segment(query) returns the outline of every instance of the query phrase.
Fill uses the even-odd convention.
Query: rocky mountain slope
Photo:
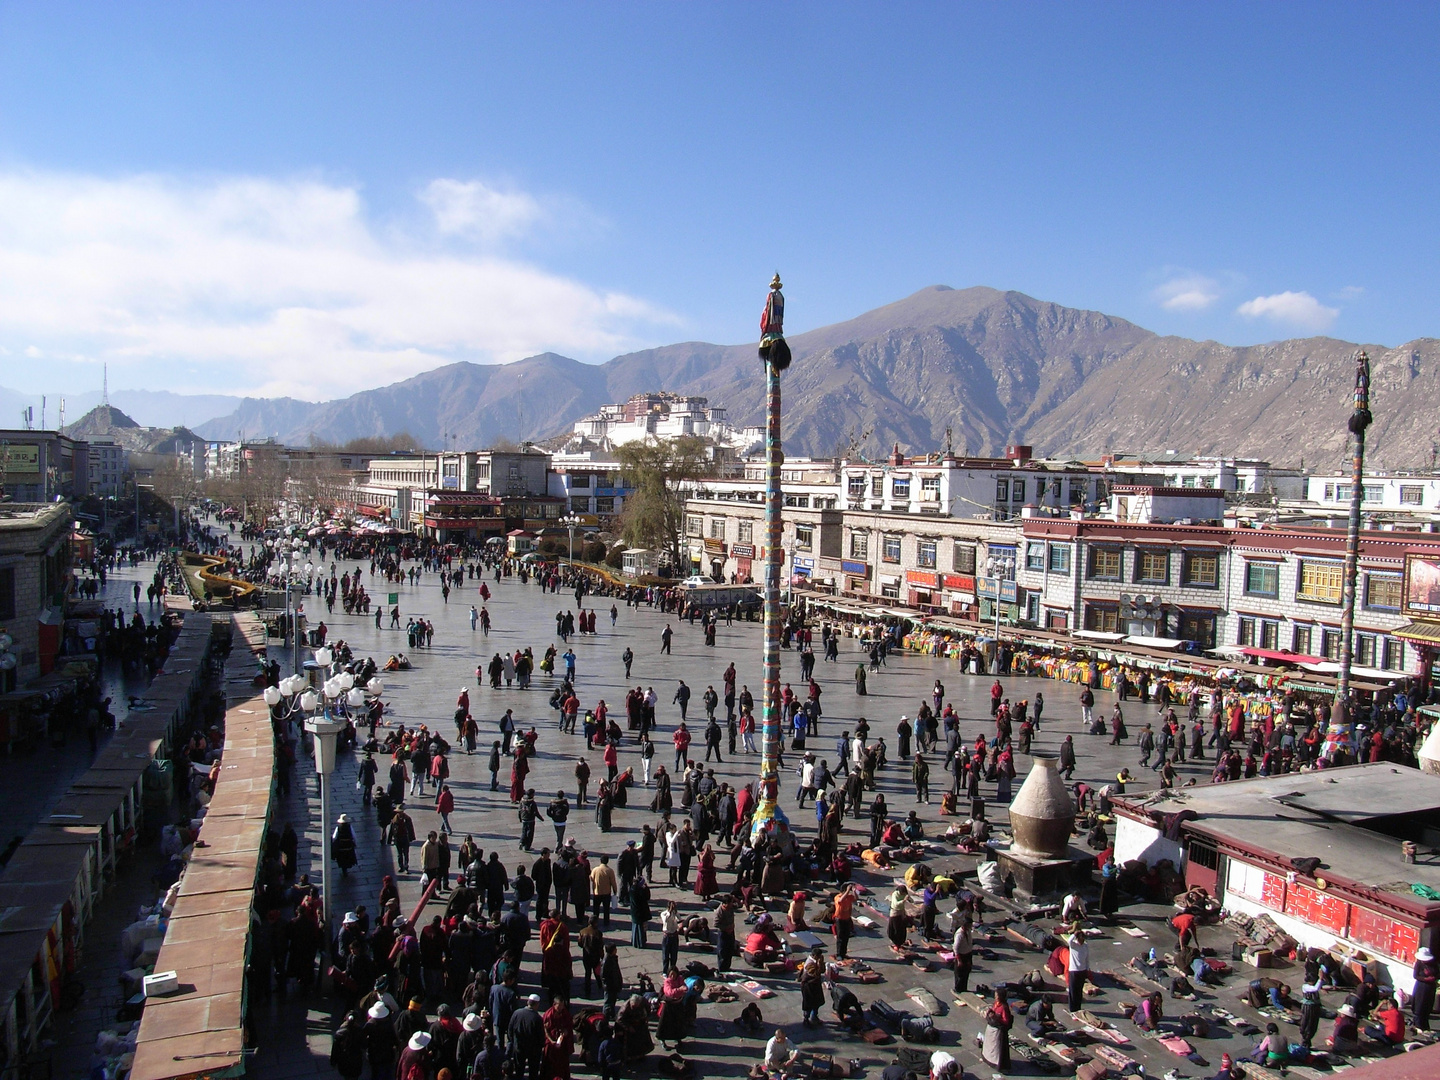
[[[784,379],[786,446],[791,454],[829,455],[853,445],[874,454],[897,442],[914,453],[940,448],[949,434],[956,450],[993,454],[1011,442],[1030,443],[1042,454],[1095,455],[1105,450],[1235,454],[1268,458],[1277,463],[1335,464],[1343,454],[1355,345],[1324,337],[1238,348],[1154,334],[1121,319],[986,288],[956,290],[937,285],[851,320],[791,337],[795,363]],[[763,414],[763,376],[754,345],[727,346],[690,342],[620,356],[596,366],[548,353],[503,366],[452,364],[385,387],[324,404],[247,399],[236,412],[199,427],[201,435],[233,438],[237,429],[302,443],[314,436],[330,441],[407,431],[432,447],[486,445],[498,439],[540,439],[556,434],[602,404],[650,389],[706,395],[739,422],[759,423]],[[1373,362],[1376,423],[1371,436],[1377,464],[1398,467],[1428,462],[1440,407],[1440,340],[1423,339],[1395,348],[1367,346]]]

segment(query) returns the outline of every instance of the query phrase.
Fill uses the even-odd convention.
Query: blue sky
[[[548,348],[594,362],[636,347],[687,339],[737,342],[753,338],[767,279],[777,267],[786,279],[791,332],[844,319],[932,284],[989,285],[1123,317],[1158,331],[1242,344],[1316,332],[1389,346],[1440,332],[1434,305],[1440,9],[1432,5],[1136,5],[262,4],[0,4],[0,387],[70,392],[99,385],[98,363],[109,362],[112,386],[336,396],[456,359],[509,360]]]

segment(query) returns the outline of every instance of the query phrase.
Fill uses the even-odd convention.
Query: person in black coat
[[[638,949],[643,949],[647,946],[646,925],[653,915],[650,905],[651,893],[650,888],[644,877],[640,876],[633,882],[630,893],[630,908],[632,931],[632,946]]]
[[[505,891],[509,888],[510,881],[496,851],[491,851],[485,870],[486,906],[492,917],[500,914]]]
[[[294,881],[297,873],[298,853],[298,837],[293,825],[287,822],[280,839],[280,851],[283,858],[285,879],[290,882]]]
[[[544,847],[540,856],[533,864],[530,873],[535,891],[534,902],[537,917],[543,919],[549,915],[550,895],[553,879],[553,864],[550,857],[550,848]]]
[[[371,1068],[372,1077],[388,1077],[394,1074],[398,1045],[393,1021],[388,1008],[383,1002],[377,1002],[369,1008],[367,1020],[362,1030],[366,1052]]]
[[[555,899],[555,914],[562,919],[566,918],[569,905],[571,880],[574,870],[573,864],[567,853],[562,852],[559,859],[552,862],[551,870],[553,891]],[[576,911],[577,917],[584,913]]]
[[[331,845],[332,857],[341,870],[343,875],[347,875],[349,869],[357,865],[357,848],[352,826],[347,814],[341,814],[333,831]]]
[[[542,1002],[538,994],[530,994],[524,1008],[518,1009],[511,1015],[507,1029],[507,1042],[515,1068],[516,1080],[528,1076],[530,1080],[540,1080],[543,1053],[545,1045],[545,1034],[540,1009]]]
[[[343,1080],[359,1080],[363,1069],[365,1057],[365,1037],[361,1026],[353,1012],[348,1012],[333,1036],[330,1063]]]

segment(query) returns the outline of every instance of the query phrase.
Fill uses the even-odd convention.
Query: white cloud
[[[1237,309],[1237,313],[1248,318],[1266,318],[1274,322],[1286,324],[1308,330],[1322,330],[1331,326],[1339,313],[1339,309],[1325,306],[1307,292],[1286,291],[1281,293],[1258,297],[1241,304]]]
[[[1210,307],[1220,296],[1219,285],[1214,279],[1198,275],[1174,277],[1154,290],[1153,296],[1165,309],[1173,311],[1199,311]]]
[[[232,178],[198,181],[152,176],[112,179],[69,175],[0,172],[0,345],[31,346],[51,355],[110,362],[112,385],[120,373],[161,386],[180,365],[206,370],[208,387],[328,399],[459,359],[503,363],[546,349],[594,360],[645,344],[656,327],[677,321],[643,299],[606,291],[486,249],[487,242],[519,236],[545,213],[531,196],[462,181],[437,179],[419,194],[448,243],[441,245],[430,226],[399,232],[373,224],[357,189],[311,180]]]
[[[543,218],[540,202],[528,194],[521,192],[503,192],[478,181],[459,181],[451,179],[436,179],[426,186],[420,197],[433,212],[437,226],[444,233],[465,235],[491,243],[523,233]]]

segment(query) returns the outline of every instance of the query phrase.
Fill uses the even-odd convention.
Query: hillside
[[[937,285],[851,320],[791,337],[795,363],[785,378],[786,446],[794,454],[831,455],[854,441],[873,454],[897,442],[914,453],[940,448],[949,428],[955,449],[994,454],[1009,442],[1026,442],[1045,454],[1094,455],[1106,449],[1250,455],[1286,464],[1339,461],[1356,345],[1328,338],[1297,339],[1241,348],[1158,335],[1118,318],[986,288],[956,290]],[[455,363],[386,387],[321,404],[247,399],[237,411],[198,428],[207,437],[232,437],[240,429],[304,444],[312,434],[329,442],[407,431],[432,447],[486,445],[498,439],[538,439],[554,435],[602,404],[652,389],[706,395],[739,422],[759,423],[763,413],[763,377],[753,344],[729,346],[689,342],[629,354],[592,366],[549,353],[501,366]],[[1440,414],[1440,341],[1423,339],[1399,347],[1367,346],[1373,362],[1376,422],[1371,437],[1376,465],[1399,467],[1428,461],[1435,417]]]

